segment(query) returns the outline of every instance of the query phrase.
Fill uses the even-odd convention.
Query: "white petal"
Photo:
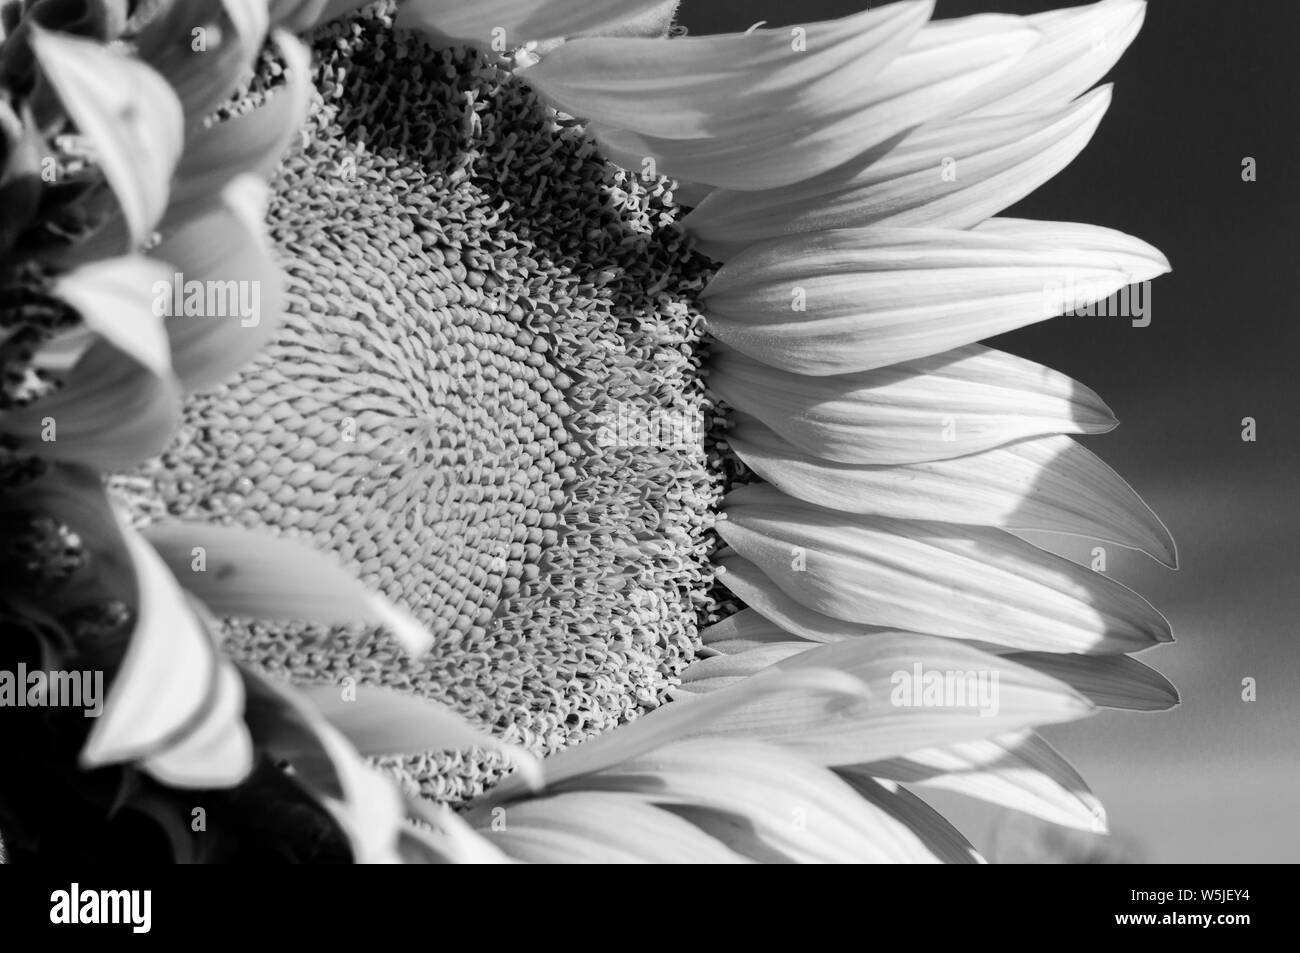
[[[1060,105],[1090,88],[1108,72],[1139,32],[1145,16],[1146,3],[1141,0],[1103,0],[1090,5],[1050,11],[1025,17],[1026,24],[1041,32],[1039,42],[1011,68],[977,90],[951,103],[948,115],[978,115],[1001,114]],[[922,33],[922,40],[930,30],[955,28],[937,23]]]
[[[974,231],[876,227],[839,229],[766,241],[744,251],[721,269],[703,293],[709,330],[722,341],[772,366],[809,375],[841,374],[876,368],[933,354],[1052,317],[1069,308],[1097,301],[1130,284],[1151,279],[1168,270],[1168,263],[1156,249],[1124,233],[1092,226],[994,219]]]
[[[1163,524],[1119,475],[1069,437],[1055,436],[1017,442],[985,452],[953,459],[907,465],[875,466],[830,463],[803,452],[754,419],[743,415],[728,432],[727,442],[753,471],[788,495],[834,510],[909,519],[1001,527],[1008,530],[1044,531],[1084,536],[1143,550],[1172,568],[1176,566],[1175,544]]]
[[[624,101],[625,118],[595,122],[589,130],[601,143],[621,151],[655,157],[662,174],[742,190],[778,188],[823,173],[943,112],[952,102],[1008,69],[1038,38],[1015,18],[1001,18],[1006,29],[980,34],[954,35],[923,49],[908,48],[900,53],[895,42],[889,46],[890,64],[877,72],[878,64],[862,60],[829,73],[817,82],[797,86],[798,98],[769,100],[769,111],[720,110],[702,135],[687,139],[698,126],[690,122],[672,126],[672,133],[648,133],[633,101]],[[677,108],[664,113],[667,120],[692,109],[689,95],[679,95]],[[800,62],[786,53],[787,68],[773,75],[790,75]],[[819,64],[810,54],[815,48],[810,42],[809,53],[793,54]],[[859,75],[869,66],[875,67],[869,76]]]
[[[822,175],[782,188],[759,191],[715,190],[685,218],[684,224],[697,240],[697,250],[724,262],[752,243],[791,234],[834,228],[882,225],[970,228],[1023,198],[1064,168],[1089,142],[1110,102],[1110,87],[1104,87],[1060,109],[972,119],[942,120],[923,124],[898,141],[891,140]]]
[[[1036,548],[999,530],[838,513],[793,500],[768,485],[755,484],[733,491],[724,502],[727,519],[717,526],[726,542],[757,565],[777,586],[807,607],[841,619],[1023,649],[1090,653],[1138,650],[1172,638],[1167,621],[1140,596],[1112,580]]]
[[[1069,684],[1098,706],[1137,711],[1164,711],[1176,706],[1180,701],[1178,691],[1163,675],[1135,659],[1124,655],[1106,656],[1032,652],[1028,653],[1011,653],[1006,657]]]
[[[965,837],[936,811],[919,798],[892,782],[884,782],[870,777],[857,766],[836,770],[837,774],[854,788],[862,797],[889,814],[915,834],[943,863],[962,864],[984,863],[983,859]]]
[[[1091,703],[1064,683],[1001,656],[994,656],[952,640],[910,633],[899,633],[816,646],[777,662],[767,674],[813,669],[843,671],[861,680],[870,694],[863,700],[830,699],[790,694],[754,699],[730,709],[693,732],[696,736],[751,738],[788,747],[821,764],[835,766],[895,757],[926,746],[951,744],[1036,725],[1077,719],[1093,711]],[[674,704],[689,709],[742,690],[748,682]],[[938,685],[930,698],[931,680]]]
[[[975,344],[940,354],[870,371],[824,378],[777,370],[734,350],[715,348],[708,383],[711,390],[736,409],[751,414],[808,455],[829,461],[878,465],[916,463],[965,456],[1029,437],[1061,433],[1105,433],[1118,424],[1110,410],[1091,389],[1042,365]]]

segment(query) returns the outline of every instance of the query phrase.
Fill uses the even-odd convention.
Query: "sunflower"
[[[89,645],[116,667],[104,720],[121,738],[87,741],[82,764],[112,763],[148,784],[137,801],[187,858],[216,841],[236,853],[247,827],[195,838],[176,822],[179,789],[217,790],[252,811],[265,800],[305,820],[283,831],[288,856],[426,860],[973,861],[975,850],[910,788],[945,787],[1071,827],[1104,828],[1097,799],[1032,728],[1109,707],[1152,711],[1176,703],[1172,685],[1128,655],[1171,639],[1166,621],[1134,592],[1021,539],[1026,531],[1084,535],[1177,561],[1168,531],[1124,481],[1068,435],[1106,432],[1116,420],[1088,388],[1037,364],[975,343],[1151,279],[1169,268],[1155,248],[1106,228],[995,217],[1071,161],[1098,126],[1111,92],[1093,88],[1138,32],[1144,4],[1120,0],[1030,17],[986,16],[930,23],[931,2],[901,2],[824,24],[692,38],[673,26],[674,2],[271,3],[228,1],[217,18],[195,3],[93,4],[61,23],[38,2],[7,24],[8,180],[27,184],[27,221],[6,229],[23,344],[1,428],[14,447],[6,506],[40,545],[19,554],[37,599],[5,598],[25,627],[67,630],[74,601],[98,626],[65,637],[64,662]],[[150,619],[158,611],[194,630],[191,661],[168,656]],[[59,400],[57,421],[84,427],[91,452],[38,436]],[[45,186],[28,171],[57,134],[65,177]],[[125,104],[91,79],[112,72],[142,92]],[[180,665],[189,680],[173,694],[148,691]]]

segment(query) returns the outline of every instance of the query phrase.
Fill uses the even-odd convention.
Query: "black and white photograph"
[[[0,3],[0,856],[5,867],[39,867],[50,884],[5,919],[140,935],[179,909],[140,868],[231,864],[294,888],[281,864],[869,864],[1108,865],[1106,892],[1072,901],[1115,936],[1142,925],[1211,930],[1228,944],[1252,926],[1251,869],[1300,861],[1300,500],[1300,335],[1291,285],[1300,246],[1300,6],[1279,0],[380,0],[9,0]]]

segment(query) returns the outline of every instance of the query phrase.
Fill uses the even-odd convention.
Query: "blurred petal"
[[[685,820],[629,793],[573,792],[510,805],[502,814],[503,829],[481,829],[481,833],[513,859],[534,863],[745,863],[745,859]]]
[[[240,83],[250,76],[255,59],[265,40],[268,28],[268,6],[265,0],[172,0],[161,13],[148,20],[140,31],[136,44],[140,58],[157,70],[176,89],[188,123],[198,124],[233,94]]]
[[[717,526],[726,542],[757,565],[782,590],[813,610],[844,619],[1029,650],[1107,652],[1138,650],[1171,639],[1168,622],[1140,596],[1112,580],[1043,551],[998,530],[837,513],[793,500],[769,486],[757,484],[734,489],[725,500],[726,519]]]
[[[501,53],[533,41],[591,33],[637,18],[661,4],[663,0],[474,0],[473,4],[453,0],[405,0],[398,8],[396,27],[422,29],[434,35],[460,39]]]
[[[1044,531],[1084,536],[1143,550],[1170,567],[1177,565],[1174,544],[1166,528],[1123,479],[1097,457],[1067,437],[1055,436],[1023,441],[964,457],[909,465],[873,466],[830,463],[800,450],[752,418],[742,417],[727,434],[727,441],[744,462],[762,478],[790,496],[831,509],[899,518],[1001,527],[1010,530]]]
[[[357,622],[383,626],[405,650],[415,655],[427,650],[433,641],[427,630],[404,609],[371,592],[332,558],[300,542],[236,528],[186,523],[165,523],[149,527],[145,534],[184,585],[203,600],[216,614],[271,620],[302,620],[332,625]]]
[[[245,779],[253,768],[253,750],[250,736],[242,718],[244,701],[243,683],[234,667],[226,663],[219,668],[215,698],[201,721],[178,743],[144,760],[142,769],[167,786],[182,788],[217,788],[234,786]]]
[[[245,365],[273,338],[283,317],[283,280],[263,224],[268,191],[265,182],[247,174],[229,183],[221,194],[221,206],[195,219],[162,241],[151,253],[176,267],[165,288],[167,312],[166,330],[170,340],[172,365],[187,390],[195,391],[218,383]],[[203,301],[197,309],[191,306],[191,293],[195,288]]]
[[[965,456],[1025,438],[1058,433],[1105,433],[1117,425],[1112,412],[1091,389],[1045,366],[976,344],[933,356],[856,374],[816,377],[777,370],[731,349],[714,349],[708,387],[736,409],[752,415],[808,455],[829,461],[878,465],[916,463]]]
[[[169,269],[159,262],[140,256],[131,255],[91,263],[57,279],[54,286],[54,294],[76,309],[86,326],[159,378],[170,377],[172,370],[167,334],[161,316],[154,310],[159,288],[171,279]]]
[[[433,853],[432,859],[439,863],[472,864],[503,864],[512,862],[501,850],[468,824],[463,818],[444,805],[437,805],[419,796],[407,796],[407,807],[417,820],[430,828],[406,828],[403,832],[403,841],[419,836],[425,854]]]
[[[1094,226],[995,219],[973,231],[877,227],[839,229],[772,240],[747,249],[720,270],[702,294],[709,328],[717,338],[769,365],[804,374],[827,375],[867,370],[926,356],[1039,321],[1106,297],[1129,284],[1150,279],[1168,270],[1168,263],[1156,249],[1123,233]]]
[[[191,733],[206,715],[217,695],[220,675],[216,649],[169,570],[152,548],[132,530],[123,526],[122,537],[134,569],[136,622],[121,666],[108,687],[105,707],[92,729],[81,754],[81,765],[89,767],[147,757]]]
[[[1043,738],[1028,730],[993,738],[913,752],[905,756],[862,766],[862,770],[871,775],[910,784],[949,790],[1030,814],[1058,824],[1089,831],[1105,831],[1105,809],[1077,773]]]
[[[95,147],[96,161],[121,206],[127,229],[126,237],[131,249],[144,243],[166,206],[169,182],[182,150],[184,116],[175,94],[163,77],[132,57],[92,41],[36,29],[32,34],[32,44],[41,65],[71,119]]]
[[[93,344],[67,375],[63,386],[25,407],[0,416],[0,429],[17,439],[17,446],[48,459],[81,462],[103,470],[125,469],[161,452],[170,442],[181,418],[181,391],[172,376],[156,376],[103,339]]]
[[[219,202],[227,184],[241,175],[251,174],[269,182],[293,139],[299,132],[307,112],[312,90],[310,79],[310,53],[301,42],[281,33],[274,36],[275,44],[285,64],[286,85],[276,90],[258,108],[193,132],[178,166],[167,212],[159,229],[166,235]]]
[[[366,685],[350,686],[348,699],[337,685],[300,686],[299,692],[325,718],[346,737],[362,756],[402,755],[477,747],[502,753],[538,788],[541,784],[540,765],[532,754],[518,746],[506,744],[486,733],[473,727],[454,711],[427,699],[381,687]]]
[[[1062,108],[1044,112],[928,122],[897,141],[888,141],[843,165],[815,177],[783,188],[760,191],[714,190],[683,222],[697,240],[697,250],[724,262],[752,243],[781,236],[833,228],[883,225],[970,228],[1025,197],[1064,168],[1089,142],[1110,102],[1110,87],[1104,87]]]

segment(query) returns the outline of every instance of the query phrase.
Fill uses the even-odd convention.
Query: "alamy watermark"
[[[918,661],[911,670],[898,670],[891,674],[891,704],[897,707],[920,708],[970,709],[977,711],[981,717],[995,717],[999,710],[999,676],[997,671],[926,670]]]
[[[171,281],[156,281],[151,288],[153,296],[152,313],[159,317],[238,317],[242,327],[256,327],[261,321],[261,282],[253,280],[185,280],[184,274],[176,272]]]
[[[28,670],[24,663],[19,663],[16,671],[0,670],[0,707],[59,707],[84,708],[84,717],[99,717],[104,708],[103,671]]]
[[[613,414],[604,415],[596,433],[596,444],[602,447],[653,447],[663,449],[690,449],[702,447],[706,425],[702,414],[679,411],[657,410],[647,415],[637,407],[619,402]]]
[[[1063,281],[1047,282],[1043,288],[1043,308],[1045,317],[1067,316],[1110,317],[1130,318],[1133,327],[1146,327],[1151,324],[1152,316],[1151,280],[1128,285],[1108,295],[1101,295],[1102,287],[1091,281],[1068,274]]]

